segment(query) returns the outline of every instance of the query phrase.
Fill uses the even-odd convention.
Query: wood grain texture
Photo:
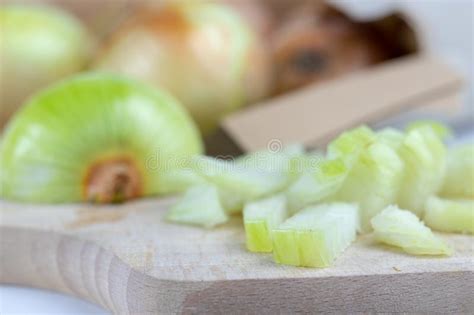
[[[253,254],[246,251],[241,218],[235,217],[223,227],[212,230],[169,224],[163,221],[163,216],[172,199],[159,200],[149,199],[116,206],[65,205],[59,206],[35,206],[0,201],[0,249],[1,253],[0,282],[47,288],[77,296],[96,303],[117,314],[141,314],[254,313],[375,312],[474,313],[474,240],[472,236],[440,234],[455,250],[454,256],[447,258],[421,258],[409,256],[387,247],[375,246],[370,236],[361,237],[338,259],[333,267],[324,269],[311,269],[277,265],[269,254]]]

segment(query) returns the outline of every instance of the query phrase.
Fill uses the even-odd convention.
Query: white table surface
[[[108,314],[105,310],[95,305],[77,298],[46,290],[27,288],[16,286],[1,285],[0,290],[0,314],[75,314]]]
[[[458,68],[468,79],[468,85],[466,101],[467,112],[472,113],[473,108],[472,104],[473,84],[472,75],[474,67],[473,56],[474,1],[468,0],[412,0],[408,1],[400,0],[337,0],[336,2],[348,8],[358,16],[375,16],[388,11],[392,8],[401,8],[414,16],[425,32],[426,41],[430,50],[434,53],[442,56],[449,62]],[[79,299],[50,291],[5,285],[0,285],[0,314],[108,314],[105,310],[97,306]],[[459,137],[459,142],[474,141],[474,130],[472,129]]]

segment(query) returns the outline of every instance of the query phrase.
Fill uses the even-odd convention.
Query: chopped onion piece
[[[424,218],[426,225],[435,230],[445,232],[457,232],[474,234],[474,200],[453,200],[443,199],[432,196],[427,200]]]
[[[358,209],[356,205],[340,203],[335,203],[331,204],[324,204],[308,208],[298,213],[284,222],[277,228],[273,232],[273,242],[274,258],[276,262],[289,265],[309,267],[326,267],[331,265],[338,255],[350,245],[355,239],[359,221],[358,216]]]
[[[446,150],[445,146],[436,133],[429,127],[424,126],[412,129],[408,132],[398,150],[399,155],[403,160],[405,167],[404,176],[402,180],[403,184],[400,191],[398,199],[398,204],[401,208],[409,210],[421,217],[425,203],[428,197],[436,193],[440,188],[445,174],[446,166]]]
[[[389,206],[371,220],[374,231],[375,239],[380,242],[399,247],[409,254],[418,255],[450,255],[452,251],[446,244],[435,236],[430,229],[423,224],[416,215],[411,212],[406,210],[402,210],[395,206]]]
[[[176,169],[167,171],[162,173],[160,179],[160,183],[159,194],[168,194],[179,193],[184,192],[190,188],[197,185],[206,184],[206,180],[200,176],[194,171],[190,169],[183,168],[181,169]]]
[[[317,171],[319,166],[325,159],[324,153],[316,152],[309,152],[292,157],[290,161],[289,171],[288,175],[291,183],[300,178],[303,174],[310,173]]]
[[[287,217],[287,212],[286,197],[283,195],[278,195],[276,196],[246,204],[243,211],[244,224],[246,235],[246,243],[248,251],[257,252],[271,252],[273,248],[272,243],[272,230],[281,224]]]
[[[377,140],[389,145],[393,148],[397,150],[398,150],[400,146],[403,142],[405,136],[404,133],[396,129],[392,128],[385,128],[377,132]]]
[[[213,186],[209,185],[201,185],[189,189],[185,194],[170,210],[166,217],[166,219],[172,222],[186,224],[196,225],[208,228],[224,223],[229,219],[220,203],[217,189]]]
[[[352,162],[357,159],[358,153],[364,150],[368,144],[372,143],[377,139],[376,135],[368,126],[362,126],[343,133],[329,144],[327,150],[327,154],[329,158],[340,157],[345,158],[348,162]]]
[[[244,196],[238,194],[230,190],[220,188],[218,189],[221,203],[226,213],[231,214],[236,214],[242,212],[243,207],[247,200]]]
[[[241,197],[246,201],[255,200],[277,192],[285,188],[287,184],[287,177],[283,174],[265,171],[261,171],[254,169],[243,167],[235,163],[203,156],[197,156],[191,160],[191,168],[211,183],[215,185],[220,189],[229,191]]]
[[[474,144],[470,144],[461,146],[456,148],[448,153],[447,170],[443,185],[439,195],[451,198],[467,198],[474,199]]]
[[[358,158],[353,160],[353,165],[342,186],[333,199],[339,201],[358,203],[360,208],[361,224],[361,232],[371,232],[370,219],[389,205],[396,201],[400,188],[404,165],[394,149],[380,141],[366,145],[366,149],[362,151],[358,154]]]
[[[423,127],[429,127],[437,134],[439,138],[444,140],[452,137],[453,135],[453,131],[444,124],[441,123],[436,121],[428,120],[419,120],[409,124],[405,130],[409,131]]]
[[[273,150],[263,150],[244,155],[236,159],[237,164],[245,167],[269,171],[284,172],[288,171],[288,166],[290,161],[293,157],[301,155],[305,153],[304,148],[301,144],[295,144],[280,149],[276,148]]]
[[[238,158],[236,161],[237,164],[244,167],[254,169],[258,171],[264,171],[287,175],[288,181],[291,182],[298,178],[303,172],[308,171],[317,164],[322,159],[322,155],[311,154],[307,154],[304,149],[303,145],[299,144],[294,144],[281,149],[275,148],[273,151],[269,149],[255,152]]]
[[[322,161],[312,172],[304,174],[289,187],[286,193],[287,194],[289,207],[291,213],[294,213],[309,205],[319,202],[337,192],[348,174],[348,169],[342,159],[335,159]]]

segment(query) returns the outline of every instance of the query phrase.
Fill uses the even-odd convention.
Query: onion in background
[[[0,95],[0,129],[9,118],[24,101],[34,92],[61,78],[81,70],[87,61],[92,47],[92,41],[83,26],[74,18],[66,13],[51,7],[27,6],[12,6],[0,7],[0,25],[1,29],[0,52],[0,78],[1,82]]]
[[[278,22],[277,16],[272,8],[267,4],[263,1],[259,0],[222,0],[222,3],[229,6],[243,18],[260,36],[261,40],[269,40],[271,34],[275,28]]]
[[[125,23],[111,40],[104,48],[96,65],[97,69],[129,75],[167,89],[181,101],[188,109],[205,135],[213,131],[223,116],[244,105],[266,96],[269,88],[269,66],[265,49],[251,29],[234,11],[225,5],[207,2],[185,2],[142,11]]]
[[[306,85],[310,83],[317,83],[328,80],[349,72],[363,68],[383,60],[383,53],[373,38],[366,33],[365,29],[353,21],[345,14],[322,3],[313,3],[297,7],[291,11],[275,33],[273,39],[273,57],[276,74],[275,93],[280,94]]]
[[[317,84],[384,61],[413,53],[418,50],[417,37],[406,16],[396,12],[374,20],[357,20],[337,7],[321,1],[301,2],[299,6],[294,4],[282,11],[283,6],[273,6],[274,15],[278,16],[279,22],[271,37],[273,58],[275,70],[275,94],[284,93],[311,83]]]
[[[151,2],[157,0],[2,0],[5,4],[38,5],[46,5],[56,7],[68,12],[78,18],[93,34],[99,38],[107,37],[117,26],[135,10],[146,2]]]

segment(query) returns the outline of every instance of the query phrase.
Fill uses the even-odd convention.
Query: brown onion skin
[[[273,58],[276,74],[276,78],[274,94],[281,94],[312,83],[320,83],[350,72],[361,69],[386,59],[383,50],[372,42],[372,38],[365,30],[347,16],[332,8],[321,4],[317,5],[304,6],[295,10],[287,16],[286,20],[274,34],[273,43]]]

